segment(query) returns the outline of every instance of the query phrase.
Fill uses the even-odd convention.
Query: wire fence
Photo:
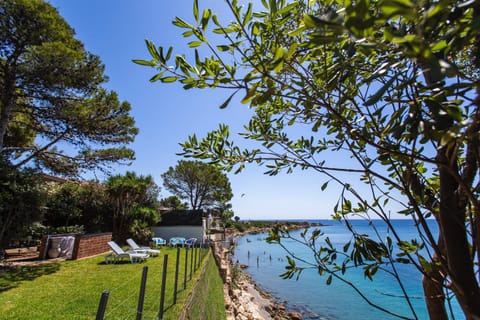
[[[141,273],[140,287],[137,300],[137,307],[133,308],[125,301],[118,299],[114,296],[114,290],[104,290],[101,295],[98,306],[96,316],[96,320],[105,320],[117,310],[122,308],[122,315],[127,319],[132,319],[141,320],[147,318],[152,319],[152,314],[156,314],[154,319],[163,320],[166,309],[167,310],[177,303],[177,297],[180,292],[186,290],[188,282],[192,280],[195,273],[202,263],[209,250],[202,247],[184,248],[184,256],[181,260],[181,249],[177,248],[174,260],[175,265],[173,275],[169,269],[169,257],[167,253],[163,257],[163,267],[160,274],[156,273],[153,277],[160,275],[161,283],[159,293],[157,290],[159,304],[145,305],[147,279],[153,275],[149,275],[149,266],[144,266]],[[167,279],[173,276],[173,285],[167,287]],[[136,291],[136,287],[133,283],[124,284],[132,287],[132,291]],[[132,300],[130,296],[124,300]]]

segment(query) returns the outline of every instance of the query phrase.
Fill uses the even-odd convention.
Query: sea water
[[[234,262],[249,266],[245,270],[259,286],[281,302],[286,302],[288,309],[300,311],[305,319],[399,319],[380,310],[372,305],[379,306],[405,318],[418,319],[428,319],[421,282],[421,273],[411,264],[395,264],[403,285],[410,299],[411,308],[406,301],[398,283],[392,276],[379,270],[372,281],[364,277],[362,269],[349,269],[346,274],[346,283],[334,278],[330,285],[326,284],[327,276],[320,276],[315,268],[306,269],[297,277],[286,280],[279,277],[286,269],[287,261],[285,249],[276,244],[268,244],[266,241],[267,233],[249,234],[238,239],[233,258]],[[344,244],[352,238],[351,234],[342,223],[330,220],[310,221],[324,224],[320,229],[324,234],[322,239],[328,236],[333,245],[341,251]],[[400,234],[402,239],[409,240],[419,238],[411,220],[392,220],[396,231]],[[299,258],[311,261],[314,254],[310,249],[294,240],[288,239],[281,242]],[[373,235],[371,226],[368,221],[354,220],[353,225],[358,233]],[[389,231],[384,223],[377,220],[374,224],[381,237],[385,236]],[[451,318],[462,319],[463,317],[459,307],[453,301]],[[303,230],[290,231],[293,237],[298,238]],[[432,220],[431,227],[434,234],[438,232]],[[349,283],[353,283],[359,291],[358,293]],[[298,262],[299,265],[307,266],[309,264]],[[362,298],[361,294],[368,298],[368,302]]]

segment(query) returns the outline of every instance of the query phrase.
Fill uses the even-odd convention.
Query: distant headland
[[[269,232],[271,230],[278,227],[288,230],[293,230],[304,229],[312,227],[318,227],[327,226],[324,224],[319,222],[303,221],[277,220],[278,221],[268,220],[250,220],[246,221],[242,221],[234,222],[230,225],[230,228],[236,236],[240,236],[246,234],[253,234]]]

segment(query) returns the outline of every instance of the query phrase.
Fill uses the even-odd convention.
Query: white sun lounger
[[[109,241],[108,244],[112,250],[113,252],[105,257],[105,263],[107,264],[111,261],[114,263],[123,260],[124,258],[128,258],[129,259],[131,263],[140,262],[144,261],[145,259],[149,257],[148,253],[144,253],[136,252],[132,250],[124,251],[118,244],[113,241]]]
[[[141,247],[132,239],[130,238],[126,240],[128,245],[136,252],[141,253],[146,253],[153,256],[157,256],[160,254],[160,250],[153,249],[149,247]]]

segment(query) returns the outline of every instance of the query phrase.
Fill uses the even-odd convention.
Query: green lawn
[[[140,283],[143,267],[148,265],[148,277],[143,315],[143,319],[158,319],[161,283],[164,255],[168,253],[168,262],[165,301],[164,319],[177,319],[182,310],[193,285],[197,282],[200,272],[205,266],[205,260],[197,266],[197,270],[190,281],[190,262],[188,263],[186,291],[183,286],[184,273],[185,251],[181,248],[177,303],[173,306],[173,292],[175,273],[176,249],[162,248],[160,256],[148,258],[146,263],[132,264],[128,263],[112,264],[105,264],[102,256],[76,261],[70,261],[27,267],[16,268],[7,272],[0,272],[0,319],[95,319],[96,314],[101,294],[105,289],[110,291],[108,302],[104,319],[136,319],[136,313]],[[214,260],[209,254],[207,260]],[[192,259],[189,253],[188,260]]]
[[[223,282],[220,275],[218,268],[215,261],[212,256],[207,263],[204,276],[199,281],[193,293],[191,306],[188,318],[199,320],[226,319],[226,314],[224,302]]]

